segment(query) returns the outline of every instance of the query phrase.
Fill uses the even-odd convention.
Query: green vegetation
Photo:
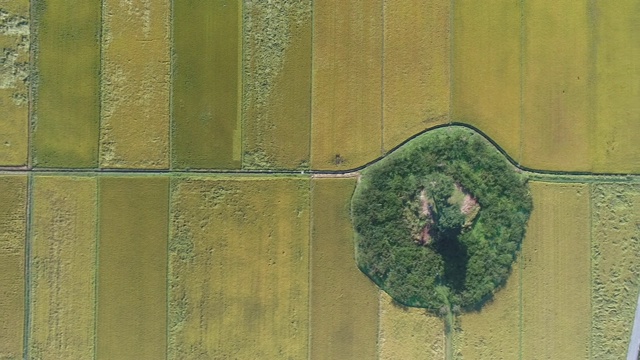
[[[465,128],[450,127],[445,129],[435,130],[416,139],[404,148],[364,171],[352,202],[352,215],[357,234],[356,247],[356,259],[360,269],[397,301],[405,305],[422,307],[445,314],[453,310],[478,308],[506,281],[524,235],[526,222],[532,209],[531,197],[524,177],[518,174],[500,153],[478,134]]]
[[[35,64],[37,68],[34,79],[35,91],[34,103],[35,113],[32,122],[32,148],[33,164],[38,167],[61,168],[88,168],[97,167],[98,159],[100,104],[99,97],[100,85],[100,55],[101,5],[98,1],[38,0],[33,3],[37,32],[35,47]]]

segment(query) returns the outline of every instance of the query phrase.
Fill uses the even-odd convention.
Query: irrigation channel
[[[604,173],[543,170],[529,168],[522,165],[510,156],[502,147],[486,134],[476,127],[463,123],[451,122],[426,129],[412,136],[381,156],[365,164],[354,168],[341,170],[320,170],[308,169],[302,170],[280,169],[146,169],[124,168],[60,168],[14,167],[0,167],[0,175],[16,175],[21,174],[48,175],[87,176],[161,176],[218,176],[249,177],[276,176],[321,178],[332,177],[336,178],[347,177],[357,177],[362,170],[380,161],[414,139],[432,130],[449,127],[464,127],[472,130],[481,135],[495,147],[511,164],[531,180],[538,181],[561,183],[629,183],[640,184],[640,174]],[[640,295],[639,293],[627,356],[627,360],[640,360]]]

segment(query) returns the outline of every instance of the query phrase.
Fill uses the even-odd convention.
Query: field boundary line
[[[522,246],[521,245],[519,257],[520,259],[519,266],[519,295],[518,293],[519,301],[519,359],[522,360],[523,358],[523,341],[524,325],[523,312],[524,308],[523,303],[523,279],[524,263],[525,259],[524,258]]]
[[[105,53],[105,48],[103,42],[103,35],[105,31],[105,16],[104,18],[106,4],[108,0],[102,0],[100,3],[100,28],[98,36],[99,55],[98,78],[98,129],[97,164],[97,168],[102,168],[103,143],[102,132],[103,128],[104,108],[103,110],[104,93],[103,88],[106,62],[104,61]]]
[[[475,126],[458,122],[450,122],[431,127],[415,134],[405,140],[383,155],[355,168],[340,170],[314,169],[306,170],[284,169],[251,170],[235,169],[178,169],[170,170],[164,169],[116,168],[30,168],[0,167],[0,175],[15,173],[27,173],[72,174],[77,176],[82,174],[91,175],[112,175],[116,174],[125,175],[171,175],[175,176],[182,175],[275,175],[294,175],[299,176],[345,174],[358,172],[373,165],[394,153],[409,142],[431,131],[444,128],[464,127],[477,133],[494,146],[507,160],[513,166],[521,171],[526,173],[536,180],[548,177],[549,181],[553,181],[552,178],[557,176],[574,177],[581,177],[581,181],[607,182],[632,181],[630,182],[640,181],[640,173],[612,173],[585,171],[566,171],[535,169],[519,164],[495,141]]]
[[[174,101],[173,95],[174,85],[175,49],[174,46],[174,0],[169,0],[169,35],[169,107],[169,135],[168,144],[169,148],[168,155],[168,169],[173,171],[173,149],[174,117],[173,118]]]
[[[173,222],[173,217],[172,206],[173,200],[172,196],[174,183],[174,179],[170,178],[168,181],[168,212],[167,231],[166,254],[166,274],[165,278],[166,286],[165,292],[166,302],[166,332],[165,359],[169,359],[170,337],[170,302],[171,298],[170,289],[170,242],[172,238]]]
[[[36,1],[29,1],[29,44],[30,48],[29,53],[29,80],[27,92],[28,101],[27,126],[27,152],[26,167],[31,169],[32,163],[32,144],[33,128],[35,125],[35,108],[36,97],[35,93],[36,89],[36,83],[38,78],[37,73],[36,61],[37,59],[37,34],[36,5]]]
[[[520,73],[520,87],[519,110],[519,152],[517,161],[520,165],[523,159],[524,145],[524,123],[525,119],[524,104],[524,79],[525,73],[524,69],[525,65],[526,43],[526,35],[525,0],[519,0],[520,20],[520,57],[519,61]]]
[[[449,80],[449,95],[448,118],[448,124],[452,124],[454,116],[454,89],[455,91],[454,66],[453,67],[455,51],[454,53],[454,36],[455,0],[450,0],[449,5],[448,31],[449,35]]]
[[[23,355],[24,359],[29,359],[30,333],[31,329],[31,251],[32,231],[33,207],[34,196],[33,198],[34,177],[33,173],[29,173],[26,179],[27,181],[25,209],[25,231],[24,254],[24,277],[23,281],[24,285],[24,314],[23,337]]]
[[[590,360],[593,356],[593,314],[594,282],[593,275],[594,271],[593,260],[594,256],[593,241],[593,207],[594,199],[593,201],[594,184],[588,184],[589,198],[589,241],[590,255],[589,259],[590,277],[590,311],[591,323],[589,331],[589,346],[588,350]]]
[[[100,230],[101,220],[100,222],[101,184],[100,179],[95,179],[96,189],[96,199],[95,203],[96,221],[95,237],[94,252],[95,259],[94,260],[94,303],[93,318],[94,324],[93,335],[93,360],[97,359],[98,347],[97,349],[98,330],[98,305],[99,283],[98,279],[99,273],[99,254],[100,234]]]
[[[312,275],[313,255],[313,233],[314,219],[313,215],[314,193],[313,194],[314,186],[314,179],[310,177],[309,182],[309,229],[308,252],[308,294],[307,298],[308,304],[308,326],[307,349],[307,358],[311,360],[312,329],[312,281],[313,273]]]
[[[381,114],[380,122],[381,122],[380,126],[381,130],[380,139],[380,151],[381,155],[385,155],[384,129],[385,129],[385,85],[385,44],[386,16],[386,12],[385,12],[387,0],[381,0],[381,76],[380,80],[381,88],[380,116]]]

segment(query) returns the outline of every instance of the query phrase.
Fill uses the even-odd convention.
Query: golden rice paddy
[[[101,359],[161,359],[166,357],[167,337],[167,250],[169,207],[169,177],[100,177],[99,182],[99,223],[97,309],[97,336],[96,358]]]
[[[27,221],[26,213],[27,203],[27,176],[0,176],[0,358],[7,359],[19,359],[23,357],[23,337],[24,331],[25,291],[25,241]]]
[[[388,151],[413,135],[429,127],[449,122],[450,94],[450,15],[451,1],[447,0],[430,1],[418,0],[384,0],[384,46],[383,63],[384,69],[383,86],[384,96],[383,123],[384,149]]]
[[[177,178],[172,183],[171,239],[169,246],[169,341],[168,358],[191,359],[215,358],[222,359],[301,359],[308,355],[309,329],[309,180],[304,178]]]
[[[243,164],[245,168],[307,168],[309,164],[311,112],[311,75],[312,23],[311,19],[312,7],[312,0],[285,0],[276,2],[246,2],[243,24],[244,47],[243,62],[244,93],[243,100],[244,151]]]
[[[354,233],[349,217],[350,198],[354,190],[355,179],[312,179],[311,201],[312,205],[311,272],[310,314],[311,324],[310,359],[377,359],[378,315],[378,288],[356,266],[354,258]]]
[[[94,357],[96,233],[97,219],[97,182],[95,178],[86,177],[78,178],[63,176],[35,176],[32,192],[33,201],[30,237],[30,282],[29,359],[89,359]]]
[[[170,111],[169,107],[170,77],[170,0],[164,0],[151,2],[147,0],[124,1],[106,0],[103,4],[102,37],[101,122],[100,149],[100,166],[108,168],[169,168]]]
[[[18,166],[27,164],[28,150],[28,81],[30,63],[29,54],[30,39],[29,0],[0,0],[0,48],[2,52],[0,56],[0,120],[0,165],[7,166]]]
[[[313,3],[312,123],[311,128],[311,169],[350,169],[364,164],[382,155],[382,0],[373,0],[366,2],[354,0],[339,1],[318,0]]]

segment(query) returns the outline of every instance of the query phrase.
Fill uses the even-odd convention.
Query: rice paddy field
[[[385,0],[383,11],[384,24],[383,55],[383,150],[390,150],[411,136],[429,127],[449,122],[450,94],[450,19],[451,1],[445,0],[430,1],[418,0]]]
[[[95,321],[95,281],[97,214],[97,179],[88,177],[46,176],[35,176],[33,180],[31,191],[33,198],[29,244],[30,248],[29,260],[30,264],[29,331],[29,353],[31,358],[85,359],[94,357]]]
[[[592,81],[590,73],[590,60],[591,46],[595,46],[590,40],[591,20],[587,1],[577,1],[569,0],[551,1],[544,0],[525,3],[524,8],[525,22],[524,26],[522,84],[523,107],[522,134],[522,163],[534,168],[541,168],[555,170],[591,170],[590,150],[591,130],[590,86]]]
[[[166,357],[167,325],[167,257],[169,218],[169,178],[165,177],[101,177],[99,181],[99,220],[97,277],[96,342],[96,359],[123,359],[127,358],[146,359],[160,359]]]
[[[32,134],[31,153],[33,166],[49,168],[87,168],[96,167],[98,163],[98,142],[100,115],[100,69],[101,7],[99,2],[78,0],[34,0],[33,7],[36,30],[34,48],[35,64],[33,113],[31,120]]]
[[[325,0],[315,0],[313,10],[312,108],[311,129],[311,169],[348,169],[362,165],[380,156],[382,152],[382,80],[383,63],[382,58],[383,40],[382,0],[373,0],[366,2],[351,0],[336,2]]]
[[[640,159],[639,134],[640,8],[636,1],[384,0],[360,1],[150,0],[0,0],[0,359],[447,359],[621,359],[627,352],[640,286]],[[480,310],[456,315],[452,333],[445,333],[443,319],[421,309],[402,307],[374,285],[355,265],[350,203],[361,168],[427,128],[463,123],[479,129],[499,145],[529,176],[534,208],[521,250],[505,285]]]
[[[174,359],[230,358],[245,359],[300,359],[308,355],[309,327],[309,180],[304,178],[225,179],[179,178],[172,181],[171,238],[169,245],[169,282],[168,357]]]
[[[397,303],[388,295],[380,290],[379,303],[379,324],[378,347],[378,358],[383,360],[404,359],[445,359],[445,341],[442,319],[421,309],[406,307]]]
[[[174,1],[172,16],[173,45],[172,50],[173,65],[172,72],[172,164],[174,168],[237,168],[241,166],[241,121],[240,106],[241,88],[242,24],[242,2],[231,0],[198,0],[196,1]]]
[[[100,134],[100,166],[104,168],[169,168],[170,102],[170,0],[146,1],[140,0],[125,2],[113,0],[103,1],[102,38],[101,119]]]
[[[378,289],[366,276],[357,269],[354,258],[354,235],[349,218],[350,199],[355,187],[355,179],[313,179],[311,186],[312,217],[311,254],[310,327],[311,331],[309,359],[377,359],[378,306]]]
[[[310,157],[311,101],[312,22],[312,1],[286,0],[288,1],[269,2],[259,1],[247,2],[243,15],[243,124],[244,128],[243,141],[243,167],[248,168],[308,168]]]
[[[27,196],[28,180],[26,176],[0,176],[0,358],[11,359],[21,358],[23,353],[23,334],[25,326],[24,318],[25,306],[25,242],[27,227]]]
[[[503,0],[476,1],[470,0],[455,1],[452,9],[451,76],[451,116],[452,120],[470,124],[481,129],[504,148],[511,157],[519,159],[521,136],[520,130],[521,108],[521,30],[522,22],[520,2]]]
[[[30,63],[29,55],[30,35],[29,19],[30,15],[28,0],[1,0],[0,5],[0,48],[4,50],[0,56],[0,120],[0,165],[20,166],[27,164],[28,158],[28,78]]]

